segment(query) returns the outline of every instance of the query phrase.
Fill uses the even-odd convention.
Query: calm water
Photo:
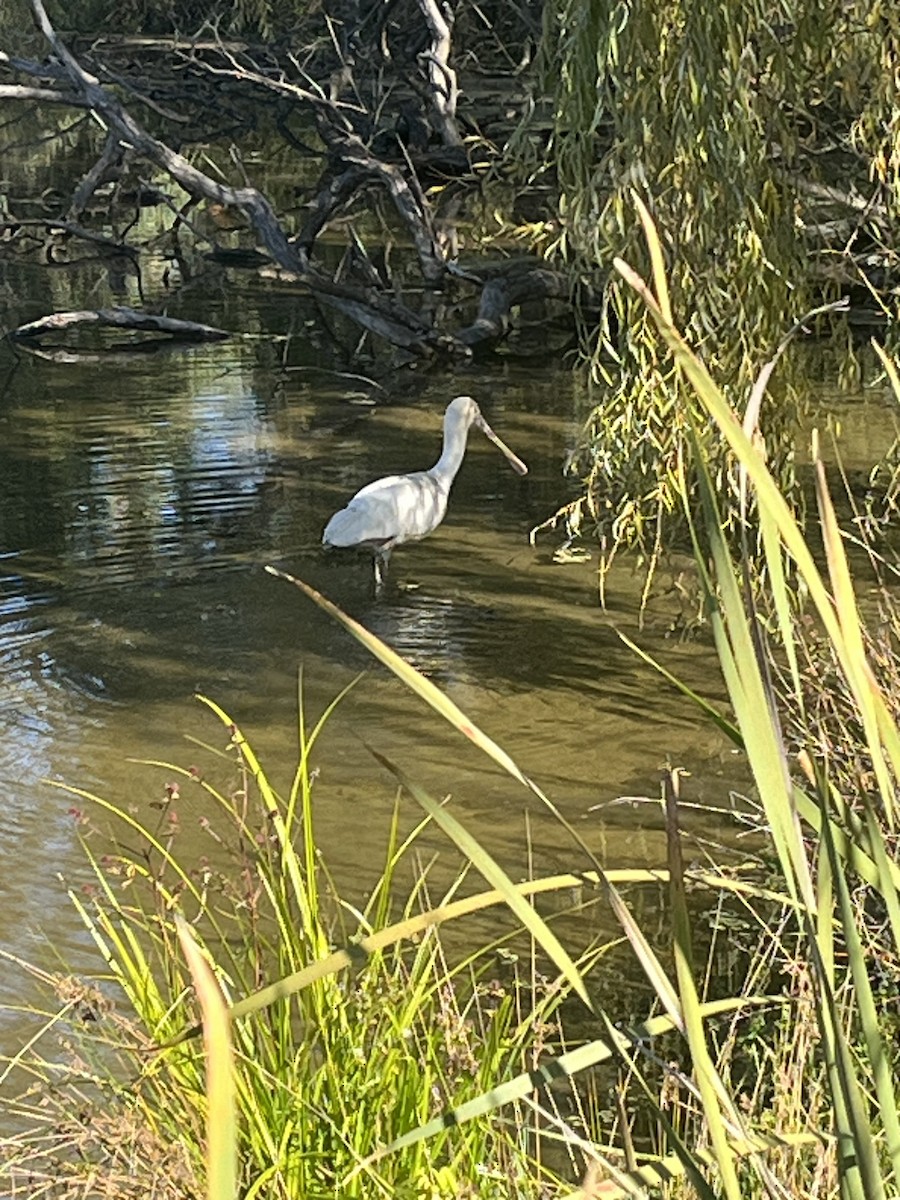
[[[88,879],[69,796],[48,784],[57,780],[98,792],[150,820],[169,776],[129,760],[150,758],[206,767],[205,753],[192,739],[224,747],[224,731],[192,697],[198,691],[218,700],[244,729],[277,784],[287,788],[295,762],[298,671],[302,668],[306,707],[313,719],[361,671],[367,673],[326,726],[316,756],[317,831],[327,860],[346,889],[362,892],[376,874],[396,790],[365,747],[375,745],[436,794],[452,793],[456,812],[515,875],[526,872],[525,810],[532,814],[535,872],[580,864],[567,840],[527,795],[429,711],[296,590],[262,573],[271,562],[309,580],[432,677],[541,784],[609,866],[663,863],[658,809],[632,799],[655,796],[666,759],[691,770],[685,798],[709,807],[725,804],[742,775],[733,755],[708,725],[621,644],[614,630],[621,627],[704,695],[721,696],[720,677],[707,644],[669,636],[679,600],[663,574],[643,632],[635,630],[641,578],[623,566],[609,580],[607,610],[598,606],[595,563],[554,564],[559,535],[545,534],[532,549],[527,533],[571,494],[560,471],[584,413],[571,375],[551,365],[493,366],[489,374],[399,376],[394,390],[380,393],[335,373],[343,358],[298,299],[218,273],[185,294],[171,312],[254,335],[209,348],[143,356],[119,350],[73,361],[50,361],[0,348],[0,787],[0,948],[9,955],[53,969],[59,960],[90,961],[83,933],[64,889]],[[459,391],[475,394],[497,432],[530,464],[530,475],[520,480],[487,441],[474,434],[443,525],[429,540],[396,552],[391,576],[410,587],[374,601],[368,560],[324,554],[318,544],[325,521],[357,488],[378,475],[426,467],[438,457],[443,406]],[[140,301],[132,274],[94,265],[57,270],[0,261],[0,294],[6,328],[62,307]],[[860,399],[848,403],[846,427],[873,443],[853,450],[862,461],[885,448],[889,420],[877,403],[860,416]],[[202,796],[186,794],[179,806],[183,858],[206,853]],[[12,963],[0,975],[0,1005],[13,1005],[31,994],[27,976]],[[14,1011],[0,1009],[0,1057],[15,1046],[23,1028]],[[143,280],[144,295],[161,294],[164,263]],[[715,834],[719,817],[699,823]]]

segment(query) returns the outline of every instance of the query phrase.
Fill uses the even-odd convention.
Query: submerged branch
[[[572,302],[572,284],[565,275],[542,266],[525,266],[519,261],[507,265],[506,269],[488,280],[482,292],[477,317],[473,323],[458,333],[459,340],[469,347],[486,347],[495,345],[507,335],[511,324],[511,311],[513,307],[527,301],[551,299]]]

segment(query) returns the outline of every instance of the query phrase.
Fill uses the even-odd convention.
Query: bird
[[[392,550],[397,545],[426,537],[436,529],[445,517],[450,489],[465,454],[469,428],[473,425],[500,449],[518,474],[526,475],[528,468],[496,435],[483,417],[476,401],[470,396],[458,396],[449,403],[444,416],[442,453],[434,466],[427,470],[381,478],[365,486],[352,497],[345,507],[334,514],[325,526],[322,541],[326,548],[362,547],[373,551],[376,597],[383,591]]]

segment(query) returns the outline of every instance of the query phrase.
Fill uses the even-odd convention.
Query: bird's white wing
[[[362,545],[390,545],[427,536],[441,521],[447,508],[447,492],[426,471],[409,475],[385,477],[364,487],[327,524],[323,534],[323,543],[336,547]]]

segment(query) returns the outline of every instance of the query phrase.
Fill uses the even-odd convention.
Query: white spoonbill
[[[325,527],[322,540],[325,547],[363,547],[373,550],[376,595],[382,591],[392,549],[399,544],[428,536],[445,517],[450,489],[464,457],[469,427],[474,425],[503,452],[518,474],[527,474],[527,467],[496,435],[485,420],[475,400],[469,396],[459,396],[451,401],[445,413],[442,454],[436,464],[428,470],[382,478],[369,484],[356,493],[346,506],[332,516]]]

